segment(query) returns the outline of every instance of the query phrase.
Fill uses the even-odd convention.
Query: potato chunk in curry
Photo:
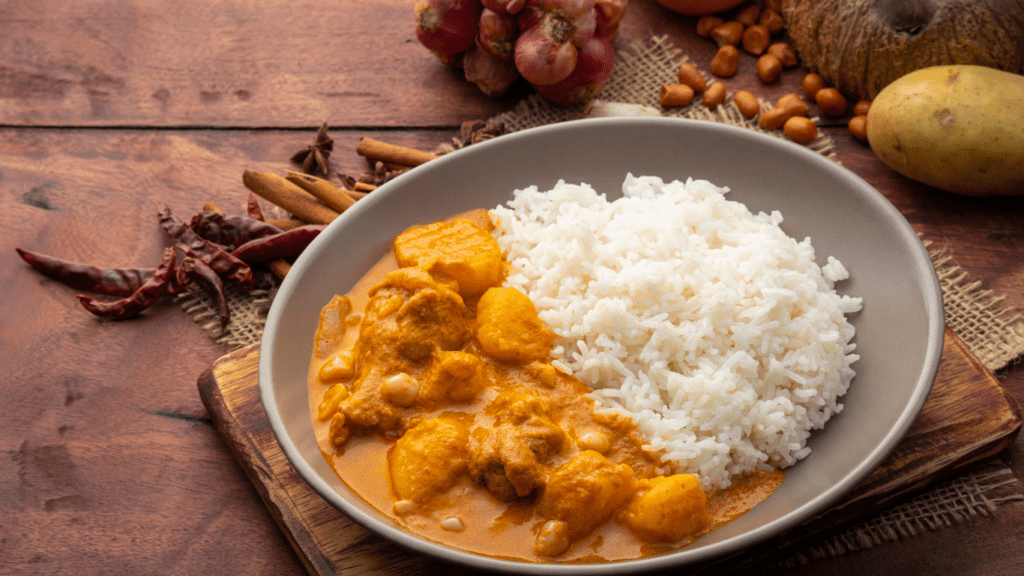
[[[473,298],[483,293],[486,289],[499,283],[503,273],[503,263],[499,246],[489,231],[466,219],[461,218],[450,221],[444,221],[410,228],[398,236],[393,243],[398,264],[403,267],[419,267],[433,273],[448,277],[458,282],[458,291],[466,298]]]
[[[643,492],[632,500],[619,519],[639,536],[647,541],[675,542],[701,534],[710,527],[712,519],[706,508],[706,497],[696,476],[691,474],[678,474],[667,477],[658,477],[639,481],[638,486]]]
[[[467,449],[468,431],[464,425],[452,418],[436,418],[422,421],[407,431],[397,442],[388,460],[393,489],[400,499],[420,503],[448,490],[465,471],[467,463]]]
[[[477,304],[476,335],[485,353],[499,361],[520,364],[543,359],[549,355],[553,340],[553,335],[540,319],[534,304],[526,295],[514,288],[506,287],[497,287],[486,290]]]

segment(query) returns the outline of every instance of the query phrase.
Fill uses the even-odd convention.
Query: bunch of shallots
[[[417,38],[444,62],[463,67],[466,79],[477,84],[484,93],[495,97],[505,93],[520,76],[533,85],[540,94],[556,104],[568,105],[586,102],[599,91],[611,74],[614,62],[612,43],[629,0],[417,0],[415,8]]]

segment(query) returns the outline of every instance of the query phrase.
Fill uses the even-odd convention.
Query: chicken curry
[[[595,413],[586,385],[550,364],[554,334],[542,323],[532,302],[518,290],[500,286],[507,270],[486,211],[480,210],[449,220],[410,229],[395,238],[393,250],[346,295],[336,296],[322,311],[309,372],[310,408],[320,449],[344,483],[394,522],[423,537],[478,554],[524,561],[594,562],[634,558],[675,549],[742,514],[769,495],[782,482],[782,472],[766,471],[736,480],[730,488],[706,496],[693,474],[675,474],[645,444],[629,417]]]

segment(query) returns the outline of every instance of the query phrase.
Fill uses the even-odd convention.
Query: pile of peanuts
[[[781,14],[781,0],[762,0],[762,7],[752,4],[739,9],[732,20],[725,20],[719,15],[702,16],[697,22],[696,31],[699,36],[713,39],[720,47],[710,63],[709,70],[715,77],[728,78],[737,73],[740,55],[739,47],[749,54],[757,57],[756,72],[762,82],[769,83],[778,80],[784,68],[792,68],[799,64],[796,52],[790,45],[782,41],[772,42],[772,38],[784,33],[784,23]],[[796,94],[787,94],[779,99],[773,108],[764,111],[758,120],[759,126],[767,130],[782,129],[791,140],[806,145],[818,137],[817,125],[807,117],[810,107]],[[699,70],[691,63],[683,62],[678,71],[678,83],[662,86],[660,96],[662,107],[688,106],[696,94],[702,94],[702,104],[712,110],[726,100],[726,86],[719,80],[708,85]],[[803,80],[803,94],[817,105],[822,114],[835,117],[847,114],[848,102],[837,89],[825,86],[820,76],[810,72]],[[744,117],[751,119],[761,113],[759,100],[750,91],[740,90],[733,95],[733,102]],[[866,141],[865,120],[870,101],[859,101],[854,108],[854,116],[847,126],[857,140]]]
[[[822,113],[828,116],[841,116],[846,113],[848,105],[847,100],[834,88],[826,87],[824,81],[818,74],[809,73],[803,78],[802,86],[805,96],[809,99],[815,101]],[[866,117],[871,104],[870,100],[860,100],[853,107],[853,116],[848,123],[848,128],[854,138],[863,142],[867,142],[866,127]]]

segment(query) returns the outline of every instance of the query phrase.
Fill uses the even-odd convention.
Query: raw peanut
[[[738,12],[735,18],[736,20],[745,26],[750,26],[757,23],[760,15],[760,8],[756,5],[750,4]]]
[[[776,56],[780,61],[785,69],[795,66],[799,63],[796,53],[792,46],[784,42],[778,42],[770,45],[766,51]]]
[[[734,94],[733,102],[739,110],[743,116],[749,119],[757,115],[760,110],[760,105],[757,99],[750,91],[740,90]]]
[[[771,130],[782,128],[786,120],[794,116],[793,111],[783,108],[775,107],[761,113],[759,120],[759,125],[762,129]]]
[[[758,23],[766,28],[771,35],[776,35],[782,32],[784,25],[784,21],[779,13],[769,8],[765,8],[761,13]]]
[[[848,122],[848,128],[854,138],[863,142],[867,142],[866,121],[866,115],[856,115]]]
[[[794,116],[785,121],[783,128],[784,132],[792,141],[802,144],[808,144],[817,138],[818,134],[817,128],[813,121],[805,117],[799,116]]]
[[[763,0],[762,4],[764,8],[772,10],[777,13],[781,15],[782,13],[782,8],[783,0]]]
[[[815,94],[815,100],[821,112],[829,116],[841,116],[846,113],[847,107],[847,100],[834,88],[823,88]]]
[[[672,84],[670,85],[662,85],[660,93],[660,102],[662,106],[669,107],[687,106],[693,99],[695,93],[691,87],[684,84]]]
[[[736,46],[741,42],[743,33],[744,26],[740,22],[733,20],[724,23],[714,28],[711,32],[711,37],[721,46],[729,45]]]
[[[677,75],[679,83],[684,84],[692,88],[694,92],[699,93],[703,92],[706,88],[706,82],[701,72],[691,63],[685,62],[680,65]]]
[[[779,98],[775,106],[779,108],[790,109],[798,116],[807,116],[809,109],[808,105],[802,101],[798,95],[793,93],[789,93]]]
[[[698,36],[708,38],[710,37],[713,30],[725,22],[722,18],[712,15],[702,16],[697,22],[696,27],[696,32]]]
[[[764,54],[758,58],[756,66],[757,74],[762,81],[766,83],[770,83],[776,81],[780,77],[782,69],[782,64],[778,58],[771,54]]]
[[[759,126],[764,129],[772,130],[782,128],[785,122],[791,118],[797,116],[806,116],[809,110],[808,106],[795,94],[790,93],[780,98],[776,103],[775,107],[762,113],[759,120]]]
[[[770,34],[767,28],[758,24],[754,24],[745,29],[742,36],[742,43],[745,50],[749,53],[756,56],[763,54],[769,45],[770,41]]]
[[[715,81],[717,82],[712,83],[704,93],[702,99],[703,104],[709,109],[713,110],[725,100],[726,94],[726,89],[723,83]]]
[[[808,73],[803,79],[802,84],[804,93],[807,98],[811,100],[815,100],[815,97],[818,91],[824,88],[824,81],[820,76],[814,73]]]
[[[721,77],[730,77],[734,75],[738,68],[739,54],[738,49],[734,46],[726,44],[720,47],[714,58],[712,60],[709,68],[712,74]]]
[[[859,100],[855,105],[853,109],[853,114],[866,116],[870,108],[871,102],[868,100]]]

